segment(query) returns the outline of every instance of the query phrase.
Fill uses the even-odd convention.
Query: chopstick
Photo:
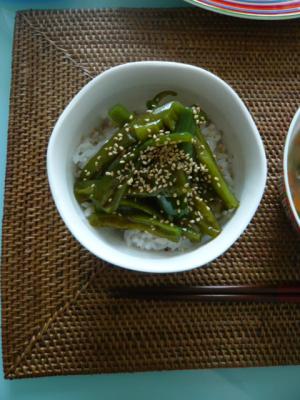
[[[114,297],[135,299],[152,300],[178,301],[180,300],[202,302],[279,302],[300,303],[300,284],[292,284],[294,285],[272,286],[253,286],[249,285],[241,286],[175,286],[156,287],[154,286],[148,287],[126,287],[114,289]]]

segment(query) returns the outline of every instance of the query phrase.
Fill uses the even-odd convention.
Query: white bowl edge
[[[267,164],[263,144],[257,129],[249,112],[244,104],[233,89],[225,82],[210,72],[194,66],[171,62],[148,61],[119,65],[104,72],[96,77],[80,90],[67,106],[59,118],[54,128],[49,142],[47,154],[47,169],[51,191],[56,205],[59,212],[72,234],[84,247],[88,249],[98,257],[124,268],[142,272],[161,273],[179,272],[188,270],[205,265],[221,255],[224,252],[234,243],[243,232],[252,218],[258,207],[264,191],[267,174]],[[256,142],[261,164],[261,170],[260,181],[256,184],[261,188],[255,199],[248,209],[249,218],[240,225],[240,229],[234,236],[222,238],[222,245],[216,250],[212,244],[218,239],[213,240],[206,245],[208,250],[211,246],[213,250],[213,256],[207,251],[206,256],[199,260],[196,253],[201,247],[188,253],[176,255],[164,260],[150,259],[152,260],[141,259],[139,265],[136,265],[137,258],[126,255],[115,249],[113,250],[105,244],[101,243],[101,251],[98,250],[100,246],[91,245],[81,233],[81,229],[77,226],[68,220],[64,205],[59,190],[55,184],[55,172],[53,168],[52,158],[55,146],[55,139],[65,119],[71,110],[79,103],[86,92],[100,80],[117,71],[122,72],[122,68],[129,68],[132,66],[146,67],[150,65],[159,67],[163,65],[170,68],[174,68],[183,67],[190,70],[199,70],[208,77],[218,81],[226,88],[239,104],[241,110],[247,118],[255,135]]]

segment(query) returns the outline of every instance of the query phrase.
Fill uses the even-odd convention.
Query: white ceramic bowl
[[[47,157],[48,178],[53,197],[59,213],[72,234],[83,246],[98,257],[121,267],[138,271],[156,273],[166,273],[184,271],[205,265],[223,253],[237,240],[251,220],[259,204],[264,191],[267,170],[265,152],[259,133],[249,112],[241,100],[228,84],[208,71],[194,66],[170,62],[149,61],[125,64],[109,69],[92,80],[75,96],[57,121],[49,142]],[[107,115],[107,110],[118,101],[131,109],[139,108],[156,93],[166,89],[175,90],[179,94],[178,99],[187,104],[199,103],[217,126],[223,130],[224,137],[229,153],[233,155],[233,164],[235,187],[235,193],[240,201],[240,206],[223,228],[222,233],[215,239],[186,253],[149,252],[127,247],[120,233],[109,229],[96,230],[90,226],[73,194],[73,173],[72,156],[81,139],[82,134],[87,133],[99,123],[99,118]]]
[[[283,204],[287,213],[287,214],[296,230],[300,233],[300,219],[295,207],[292,197],[288,176],[288,168],[289,156],[292,145],[294,140],[296,136],[300,131],[300,107],[294,117],[292,121],[286,138],[284,150],[283,165],[283,194],[282,192],[283,198]]]

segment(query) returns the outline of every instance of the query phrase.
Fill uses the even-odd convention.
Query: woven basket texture
[[[109,372],[300,364],[300,306],[293,304],[241,304],[143,301],[112,299],[108,290],[118,286],[186,284],[264,284],[286,283],[300,280],[300,243],[292,230],[281,206],[279,191],[282,169],[282,152],[285,135],[300,98],[300,27],[298,21],[268,23],[230,18],[194,9],[122,9],[116,10],[30,11],[17,13],[15,28],[3,232],[2,261],[2,326],[4,371],[7,378],[16,378],[50,375],[99,373]],[[263,139],[267,154],[269,171],[266,191],[261,206],[247,230],[231,249],[208,267],[181,274],[159,276],[133,273],[113,267],[96,258],[79,245],[71,236],[57,213],[49,191],[46,173],[46,148],[54,123],[71,98],[93,77],[112,66],[137,60],[172,60],[201,66],[217,74],[231,85],[246,103],[256,122]]]

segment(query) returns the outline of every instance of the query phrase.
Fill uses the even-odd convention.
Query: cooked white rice
[[[142,232],[134,230],[128,230],[124,232],[124,240],[129,247],[133,247],[146,250],[162,251],[160,250],[181,251],[186,250],[194,246],[188,239],[182,238],[177,244],[164,238],[157,237],[147,232]],[[75,176],[78,176],[80,171],[86,163],[103,145],[113,134],[115,131],[108,127],[104,130],[102,126],[101,133],[96,129],[89,135],[83,137],[73,156],[73,161],[75,165]],[[202,132],[205,137],[208,144],[215,155],[217,163],[230,187],[233,187],[232,166],[232,159],[228,154],[224,143],[222,139],[222,133],[212,122],[208,126],[202,127]],[[86,202],[81,205],[86,218],[93,212],[93,207],[90,203]],[[231,212],[225,211],[217,218],[222,222],[228,219]]]
[[[142,232],[135,230],[128,230],[124,232],[124,239],[126,243],[129,247],[135,247],[139,248],[143,250],[153,250],[157,251],[164,250],[168,249],[173,251],[178,250],[182,250],[191,247],[191,242],[185,238],[181,238],[179,242],[173,242],[167,239],[158,237],[151,234],[147,232]]]
[[[94,129],[90,135],[84,135],[79,145],[76,149],[73,155],[73,161],[76,167],[76,172],[75,170],[76,177],[80,171],[91,157],[93,157],[109,138],[114,134],[115,130],[110,127],[106,127],[106,129],[102,129],[100,134],[100,130]]]

